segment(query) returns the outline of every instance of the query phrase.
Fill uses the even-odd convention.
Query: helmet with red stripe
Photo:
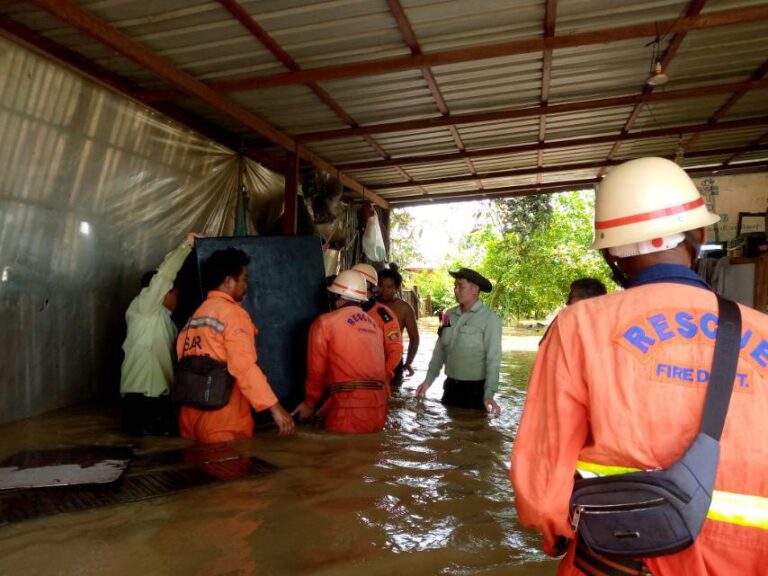
[[[364,263],[359,263],[354,265],[351,269],[361,274],[365,277],[366,281],[374,285],[378,285],[378,275],[376,269],[372,265]]]
[[[614,168],[602,182],[596,195],[594,237],[592,249],[610,249],[611,254],[621,257],[650,253],[668,249],[682,240],[681,233],[714,224],[719,221],[720,217],[709,212],[697,188],[686,172],[671,160],[655,157],[647,157],[628,161]]]
[[[353,270],[346,270],[337,275],[330,287],[328,287],[328,291],[339,295],[348,300],[364,302],[368,299],[366,281],[365,277],[358,272]]]

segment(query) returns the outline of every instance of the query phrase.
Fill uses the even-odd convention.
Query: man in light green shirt
[[[467,268],[462,268],[455,272],[448,272],[455,278],[454,293],[459,305],[448,310],[443,317],[438,340],[433,353],[425,380],[417,389],[417,396],[424,397],[427,390],[438,376],[444,365],[447,378],[444,383],[443,403],[454,406],[483,409],[494,414],[500,414],[500,408],[493,397],[498,388],[501,353],[501,322],[499,317],[479,300],[479,291],[491,292],[491,282],[475,271]]]
[[[171,432],[175,420],[168,397],[169,388],[174,376],[172,353],[177,334],[171,315],[178,303],[178,289],[173,285],[178,273],[194,245],[197,234],[189,233],[181,244],[167,255],[154,274],[146,274],[142,280],[143,289],[133,300],[126,311],[127,335],[123,344],[124,358],[121,368],[120,392],[123,396],[123,426],[125,431],[131,434],[162,434]]]

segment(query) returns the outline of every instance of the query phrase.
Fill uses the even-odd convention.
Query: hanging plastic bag
[[[383,238],[378,218],[375,212],[372,216],[368,218],[362,241],[363,250],[368,260],[375,262],[386,262],[387,256]]]

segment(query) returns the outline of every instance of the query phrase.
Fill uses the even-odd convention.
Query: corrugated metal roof
[[[610,166],[614,161],[650,154],[674,156],[680,147],[697,157],[685,158],[686,165],[768,159],[756,142],[765,144],[768,131],[768,82],[754,90],[744,84],[720,91],[716,85],[764,80],[768,71],[768,11],[739,23],[670,33],[669,24],[687,16],[693,3],[685,0],[558,0],[553,22],[555,39],[577,34],[593,34],[588,39],[547,51],[538,43],[546,36],[546,0],[400,0],[403,19],[387,0],[247,0],[230,7],[227,0],[80,0],[76,3],[193,79],[206,83],[229,101],[215,105],[179,92],[178,80],[152,71],[119,48],[113,49],[34,3],[0,3],[0,29],[36,44],[35,33],[59,45],[54,56],[68,59],[67,49],[125,81],[125,86],[152,105],[175,106],[198,121],[230,134],[232,139],[261,149],[280,163],[290,147],[243,124],[244,116],[262,119],[289,138],[301,134],[301,145],[332,164],[347,166],[348,173],[366,186],[478,176],[474,179],[379,191],[382,197],[412,200],[427,193],[463,193],[472,188],[530,186],[595,178],[601,169],[568,169],[577,163]],[[668,48],[677,48],[667,65],[670,82],[653,90],[646,85],[657,33],[661,57]],[[765,0],[707,0],[702,15],[768,7]],[[263,42],[232,14],[239,7],[272,40]],[[719,124],[745,119],[737,128],[692,133],[682,127]],[[536,109],[544,104],[573,107],[540,117]],[[487,175],[510,170],[528,170],[528,174],[496,178]],[[606,107],[594,101],[623,96],[629,99]],[[695,87],[683,98],[663,98]],[[433,59],[427,67],[415,59],[422,55]],[[633,138],[612,144],[626,130]],[[622,31],[611,38],[604,31]],[[643,26],[642,33],[625,28]],[[498,113],[492,120],[481,114]]]

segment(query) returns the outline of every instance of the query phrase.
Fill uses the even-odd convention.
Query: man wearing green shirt
[[[482,409],[497,415],[501,409],[493,397],[498,388],[501,353],[501,322],[499,317],[479,301],[479,291],[491,292],[491,282],[475,271],[464,267],[455,272],[448,272],[455,278],[454,293],[459,305],[448,310],[442,324],[425,380],[417,389],[417,396],[424,397],[444,365],[447,378],[444,383],[442,401],[445,405]]]
[[[156,272],[146,274],[142,280],[143,289],[133,300],[126,311],[127,335],[123,344],[124,358],[121,368],[120,392],[123,397],[123,429],[130,434],[166,434],[173,431],[175,418],[168,396],[169,388],[174,376],[172,353],[178,330],[170,317],[178,303],[178,289],[174,285],[175,279],[185,260],[192,250],[197,234],[189,233],[180,245],[168,253]]]

